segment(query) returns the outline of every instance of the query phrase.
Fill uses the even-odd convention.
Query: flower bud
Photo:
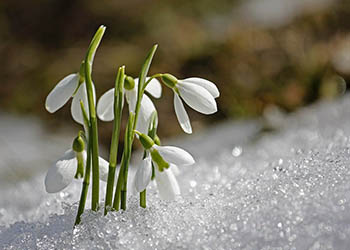
[[[132,90],[135,86],[135,82],[133,78],[129,76],[126,76],[125,79],[124,84],[124,88],[127,90]]]
[[[156,149],[152,149],[154,150],[151,150],[151,154],[152,160],[157,165],[160,172],[161,172],[165,169],[169,168],[170,164],[165,161]]]
[[[72,147],[73,149],[76,153],[80,153],[84,150],[85,146],[84,140],[83,139],[81,135],[81,133],[79,133],[79,135],[74,139]]]
[[[146,150],[150,149],[154,144],[154,140],[153,142],[152,138],[145,134],[138,132],[140,131],[135,131],[139,136],[139,140],[144,148]]]
[[[178,81],[176,77],[168,73],[164,74],[162,74],[161,79],[164,84],[170,88],[174,88]]]

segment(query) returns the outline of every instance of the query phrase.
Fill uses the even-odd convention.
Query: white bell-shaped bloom
[[[146,189],[151,180],[152,174],[152,164],[151,157],[145,157],[147,158],[143,159],[141,164],[138,168],[135,177],[135,187],[137,192],[141,192]]]
[[[177,168],[176,165],[171,164],[168,169],[164,169],[161,173],[156,167],[155,170],[155,179],[159,193],[160,197],[165,200],[170,200],[174,199],[178,195],[180,195],[180,189],[173,170]],[[141,192],[145,190],[149,184],[151,180],[152,174],[152,166],[151,157],[146,157],[142,162],[137,171],[135,177],[135,188],[137,192]]]
[[[145,91],[152,95],[155,98],[160,98],[162,93],[162,87],[159,81],[155,78],[153,78],[148,84],[145,89]],[[135,86],[138,86],[139,79],[137,78],[135,78]],[[150,78],[151,77],[146,77],[146,81],[148,81]]]
[[[147,156],[137,170],[134,181],[137,192],[141,192],[146,189],[151,180],[152,172],[152,161],[154,162],[156,183],[159,190],[160,198],[170,200],[175,198],[175,196],[180,194],[180,189],[176,179],[175,175],[179,173],[177,166],[186,166],[194,164],[195,162],[193,158],[189,153],[182,149],[177,147],[171,146],[161,146],[154,144],[147,149],[147,153],[151,152],[151,156]],[[145,134],[138,134],[142,137],[139,138],[144,138]]]
[[[100,98],[97,104],[97,114],[100,119],[104,121],[112,121],[114,118],[114,88],[104,93]],[[138,120],[136,127],[137,130],[143,133],[146,133],[148,128],[152,113],[156,110],[154,105],[150,98],[146,95],[143,95],[140,108]],[[135,85],[133,89],[129,90],[125,89],[125,96],[129,107],[129,111],[135,111],[137,99],[138,79],[135,79]],[[148,92],[153,96],[157,98],[161,97],[161,86],[158,80],[152,79],[148,85],[147,84],[146,91]]]
[[[80,100],[83,101],[86,112],[88,113],[89,111],[85,81],[79,85],[80,75],[77,73],[71,74],[67,76],[59,82],[49,94],[46,99],[45,106],[47,110],[51,113],[55,112],[59,109],[73,96],[73,99],[71,109],[71,113],[74,120],[80,124],[84,125],[80,104]],[[95,94],[95,88],[93,87],[94,100],[96,99]]]
[[[67,150],[64,154],[60,159],[58,159],[48,171],[45,180],[45,188],[48,193],[53,193],[61,191],[71,183],[73,179],[77,169],[77,164],[76,153],[72,150]],[[83,153],[84,161],[86,160],[86,154]]]
[[[97,114],[100,120],[101,119],[103,121],[112,121],[114,118],[114,91],[115,93],[114,87],[103,94],[98,101],[97,106]]]
[[[161,146],[154,144],[151,148],[157,150],[161,156],[166,162],[179,166],[186,166],[191,165],[195,163],[194,158],[186,151],[178,147],[172,146]]]
[[[160,172],[156,167],[155,170],[155,178],[160,197],[164,200],[172,200],[176,198],[176,196],[180,195],[180,188],[173,172],[172,171],[172,167],[171,165],[168,169],[164,169],[164,171]]]
[[[71,113],[73,118],[76,122],[81,124],[84,125],[84,121],[82,113],[80,103],[80,99],[83,103],[84,107],[87,114],[89,114],[89,109],[86,85],[84,81],[79,87],[77,91],[73,97],[71,107]],[[96,97],[95,88],[93,84],[93,93],[94,105],[96,102]]]
[[[45,107],[50,113],[54,113],[55,112],[59,109],[72,97],[78,86],[79,82],[79,74],[75,73],[77,74],[71,74],[67,76],[59,82],[49,94],[46,99]]]
[[[78,164],[76,156],[76,152],[70,149],[71,150],[66,151],[63,156],[56,161],[48,171],[45,180],[45,188],[48,193],[54,193],[59,192],[68,186],[72,181],[74,177],[77,170],[77,164]],[[106,182],[108,175],[108,162],[103,159],[104,158],[99,157],[99,161],[100,179]],[[83,156],[84,166],[86,161],[86,151],[82,151]]]
[[[174,93],[174,106],[176,115],[179,123],[184,132],[190,134],[192,133],[192,129],[190,121],[188,115],[180,98],[177,93]]]
[[[201,113],[206,114],[211,114],[217,112],[217,105],[215,99],[220,96],[219,91],[215,84],[205,79],[193,77],[182,80],[178,80],[176,87],[178,93],[174,90],[174,106],[176,115],[178,120],[181,127],[186,133],[191,134],[192,132],[191,124],[187,113],[182,102],[181,97],[185,102],[185,103],[195,110]]]

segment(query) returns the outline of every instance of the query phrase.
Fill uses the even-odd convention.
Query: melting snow
[[[128,201],[128,211],[111,213],[104,218],[100,213],[86,212],[80,226],[72,229],[81,186],[79,182],[74,182],[65,191],[55,195],[44,194],[42,173],[29,180],[20,180],[14,185],[0,186],[0,249],[267,249],[348,249],[350,245],[350,136],[350,97],[346,96],[333,103],[320,103],[286,117],[279,129],[269,133],[257,133],[261,127],[260,122],[230,123],[218,126],[206,132],[176,143],[184,147],[196,156],[197,162],[195,166],[182,168],[178,179],[184,196],[172,202],[159,201],[156,191],[152,186],[147,195],[148,208],[144,209],[139,208],[137,196],[131,196]]]

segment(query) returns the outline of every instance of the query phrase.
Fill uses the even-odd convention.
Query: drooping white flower
[[[215,100],[220,94],[218,89],[215,84],[205,79],[195,77],[187,78],[182,80],[178,80],[173,76],[169,74],[163,74],[162,79],[165,84],[170,87],[174,90],[174,106],[176,115],[178,120],[181,127],[186,133],[191,134],[192,132],[191,124],[187,113],[182,102],[182,98],[185,102],[185,103],[195,110],[201,113],[206,114],[214,114],[217,110],[217,105]]]
[[[97,104],[97,114],[100,119],[104,121],[112,121],[114,118],[114,87],[103,94],[100,98]],[[136,125],[136,129],[146,134],[150,120],[152,114],[155,110],[155,106],[151,100],[148,96],[144,94],[141,101],[141,105],[139,113],[138,121]],[[135,86],[131,90],[125,89],[125,96],[129,107],[129,111],[135,111],[137,99],[138,79],[137,77],[135,80]],[[153,97],[158,98],[161,96],[161,86],[158,80],[152,79],[147,86],[145,90],[153,96]]]
[[[164,200],[171,200],[175,199],[175,197],[181,194],[180,188],[172,169],[172,164],[168,169],[164,169],[164,171],[159,171],[156,167],[155,172],[155,178],[160,197]]]
[[[152,174],[152,164],[151,157],[145,157],[147,158],[143,159],[141,164],[138,168],[135,177],[135,187],[137,192],[141,192],[146,189],[151,180]]]
[[[80,77],[79,73],[75,73],[67,76],[59,82],[49,94],[46,99],[45,106],[47,110],[51,113],[55,112],[59,109],[66,103],[67,103],[70,98],[73,97],[71,108],[71,113],[74,120],[84,126],[84,122],[81,110],[80,104],[80,100],[82,100],[86,111],[88,114],[89,110],[85,82],[80,83]],[[93,85],[93,92],[94,102],[96,98],[95,95],[95,89]]]
[[[194,159],[191,154],[190,154],[186,151],[178,147],[172,146],[161,146],[154,144],[151,149],[152,153],[157,151],[164,160],[169,163],[172,164],[179,166],[187,166],[191,165],[195,163]]]
[[[152,162],[154,163],[155,177],[160,196],[163,199],[169,200],[173,199],[180,194],[180,189],[173,171],[177,172],[177,166],[186,166],[194,164],[195,162],[192,156],[186,151],[180,148],[172,146],[160,146],[155,144],[149,137],[144,134],[138,133],[139,135],[140,141],[148,153],[150,153],[142,162],[142,163],[137,170],[135,177],[135,187],[138,192],[141,192],[146,189],[151,180],[152,172]]]
[[[173,164],[170,164],[169,167],[160,171],[156,163],[154,169],[155,173],[155,179],[157,187],[160,197],[165,200],[171,200],[181,193],[178,183],[176,179],[176,174],[177,166]],[[152,174],[152,161],[150,156],[144,159],[141,164],[137,170],[135,177],[135,188],[137,192],[141,192],[146,189],[149,184],[151,180]]]
[[[77,153],[71,149],[66,151],[63,156],[56,161],[48,171],[45,180],[45,188],[48,193],[54,193],[59,192],[68,186],[72,181],[74,177],[77,170],[77,163],[78,165],[77,157]],[[108,175],[108,169],[109,163],[103,159],[104,158],[99,157],[99,161],[100,177],[101,180],[106,182]],[[82,153],[84,165],[85,167],[86,157],[86,153],[85,149]]]

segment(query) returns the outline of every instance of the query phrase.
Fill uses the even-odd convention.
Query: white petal
[[[71,113],[74,120],[79,123],[83,125],[84,123],[80,104],[80,100],[82,100],[84,105],[85,110],[89,116],[89,108],[87,94],[85,83],[82,83],[79,87],[78,91],[75,94],[72,101],[71,109]],[[93,84],[93,91],[94,103],[96,100],[95,88]]]
[[[72,96],[78,86],[79,80],[79,74],[70,74],[60,81],[49,94],[46,99],[45,108],[51,113],[55,112],[56,111],[64,105]]]
[[[165,200],[170,200],[174,199],[177,195],[180,195],[180,189],[177,181],[176,178],[172,172],[171,169],[165,169],[164,171],[160,172],[155,167],[155,177],[160,197]]]
[[[107,182],[108,178],[109,164],[109,162],[105,160],[101,157],[99,157],[99,179],[105,182]]]
[[[174,95],[174,106],[176,115],[179,123],[181,127],[186,133],[191,134],[192,132],[192,130],[190,122],[188,115],[180,98],[176,92]]]
[[[156,80],[155,78],[151,80],[146,87],[145,90],[154,97],[156,98],[160,98],[162,93],[162,87],[160,83],[157,79]],[[146,81],[149,80],[150,77],[148,77],[147,76]],[[138,82],[138,79],[137,80]]]
[[[170,146],[159,146],[155,144],[154,146],[153,144],[153,148],[156,149],[166,162],[176,164],[174,165],[182,166],[191,165],[195,163],[195,162],[192,156],[186,151],[178,147]]]
[[[170,163],[170,167],[169,167],[172,171],[175,176],[178,176],[180,173],[180,171],[177,165],[171,164]]]
[[[202,78],[194,77],[190,77],[192,78],[187,78],[181,81],[198,85],[204,88],[215,98],[219,97],[220,95],[219,91],[216,85],[210,81]]]
[[[114,87],[103,94],[100,98],[97,104],[97,114],[100,120],[101,119],[103,121],[112,121],[114,118]]]
[[[75,154],[73,150],[69,150],[65,152],[65,153],[60,159],[56,161],[54,165],[49,169],[45,178],[45,187],[47,192],[49,193],[53,193],[61,191],[71,183],[73,179],[77,169],[77,162]]]
[[[144,94],[142,99],[141,101],[141,105],[137,123],[136,126],[136,130],[140,131],[139,132],[147,134],[149,126],[152,113],[156,110],[154,105],[150,98],[148,96]]]
[[[135,81],[135,87],[131,90],[126,90],[125,88],[125,94],[127,102],[128,102],[129,108],[130,111],[135,112],[135,110],[137,99],[137,84]]]
[[[151,180],[152,174],[152,166],[151,157],[144,158],[136,173],[135,180],[135,187],[137,191],[137,192],[141,192],[146,189]]]
[[[217,111],[217,107],[216,102],[213,96],[204,88],[198,85],[193,84],[185,82],[179,81],[177,85],[180,95],[186,103],[187,104],[192,108],[197,111],[204,114],[211,114],[216,112]]]

